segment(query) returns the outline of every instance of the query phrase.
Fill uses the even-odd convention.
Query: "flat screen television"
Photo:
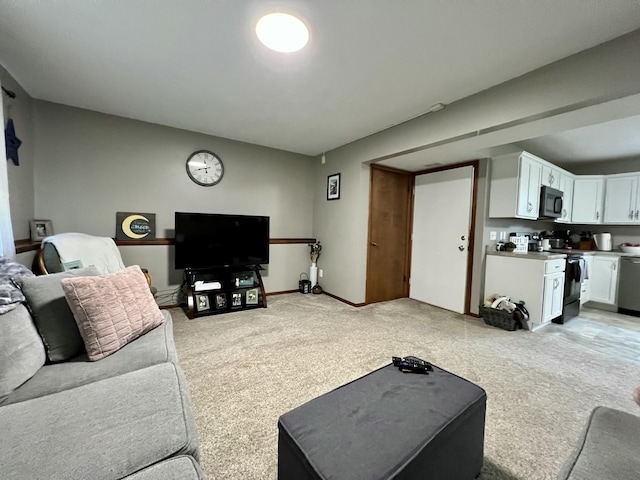
[[[175,268],[196,270],[220,267],[269,264],[269,216],[259,216],[175,212]]]

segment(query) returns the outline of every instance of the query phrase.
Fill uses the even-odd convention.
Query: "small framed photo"
[[[341,174],[339,173],[328,176],[327,183],[327,200],[335,200],[340,198],[340,186]]]
[[[209,298],[207,294],[196,295],[197,310],[200,311],[205,311],[210,309],[209,300]]]
[[[226,294],[222,293],[223,294],[216,294],[215,298],[216,304],[216,309],[226,309],[227,307],[227,299]]]
[[[241,307],[242,305],[242,293],[238,292],[236,292],[232,294],[232,307]]]
[[[53,229],[51,220],[31,220],[30,223],[31,241],[38,241],[42,240],[47,237],[53,235]]]
[[[258,289],[252,289],[247,291],[246,292],[246,304],[249,305],[257,305],[258,303]]]

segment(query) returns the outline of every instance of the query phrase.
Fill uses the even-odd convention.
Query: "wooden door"
[[[366,292],[366,303],[380,302],[408,296],[408,289],[411,215],[412,201],[412,175],[408,172],[398,171],[375,165],[371,167],[367,269]]]

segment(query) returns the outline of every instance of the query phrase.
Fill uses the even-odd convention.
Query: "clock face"
[[[197,184],[203,186],[212,186],[217,184],[221,181],[224,174],[224,167],[220,158],[212,152],[204,150],[200,150],[191,154],[187,160],[186,164],[186,168],[189,178]]]

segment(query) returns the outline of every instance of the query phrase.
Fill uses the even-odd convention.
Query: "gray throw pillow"
[[[28,311],[24,306],[19,304],[16,308],[0,316],[0,400],[32,377],[44,364],[46,359],[44,347]]]
[[[88,276],[95,276],[100,273],[93,265],[86,268],[35,277],[28,277],[22,276],[14,278],[14,282],[20,287],[27,300],[27,304],[44,344],[48,360],[53,363],[68,360],[84,351],[84,344],[73,315],[66,301],[60,281],[65,278]]]

